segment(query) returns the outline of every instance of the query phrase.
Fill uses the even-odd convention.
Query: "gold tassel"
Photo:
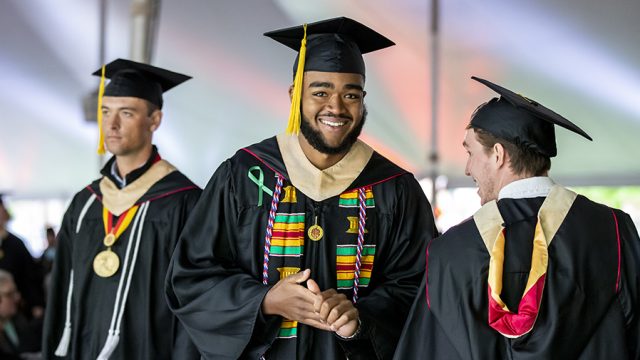
[[[298,134],[300,130],[301,114],[301,107],[300,107],[303,82],[303,75],[304,71],[306,54],[307,24],[303,24],[304,34],[301,44],[301,47],[299,53],[298,65],[296,70],[296,74],[294,80],[293,94],[292,99],[288,124],[286,130],[286,134]]]
[[[105,74],[105,67],[103,64],[102,68],[101,77],[99,88],[98,96],[97,119],[97,123],[99,131],[99,142],[97,152],[100,156],[105,154],[104,139],[104,134],[102,128],[102,122],[103,118],[102,113],[102,101],[104,92]]]

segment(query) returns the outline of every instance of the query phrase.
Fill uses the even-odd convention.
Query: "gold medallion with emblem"
[[[131,222],[139,207],[138,205],[135,205],[122,214],[114,227],[112,223],[113,215],[106,207],[103,207],[103,222],[106,234],[103,240],[103,243],[107,248],[96,255],[93,262],[93,269],[96,274],[101,277],[106,278],[113,276],[118,270],[120,266],[120,260],[117,254],[112,251],[112,247]]]

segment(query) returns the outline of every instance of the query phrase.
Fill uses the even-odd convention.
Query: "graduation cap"
[[[146,64],[124,59],[117,59],[91,74],[101,76],[101,80],[98,99],[98,123],[100,134],[100,141],[98,151],[99,155],[104,153],[104,144],[102,130],[102,114],[101,105],[103,96],[126,97],[134,97],[144,99],[157,106],[161,109],[163,105],[163,101],[162,94],[176,86],[192,78],[186,75],[164,69]],[[110,79],[109,85],[104,86],[104,78]]]
[[[302,79],[304,71],[338,72],[343,73],[355,73],[365,76],[365,65],[362,55],[367,53],[395,45],[392,41],[370,28],[354,20],[344,17],[339,17],[308,24],[267,32],[264,35],[298,52],[294,65],[294,85],[293,96],[287,133],[298,133],[300,121],[300,100],[302,88]]]
[[[128,97],[135,97],[145,99],[161,108],[163,104],[162,94],[176,86],[190,79],[192,77],[146,64],[124,59],[117,59],[104,66],[104,77],[111,80],[104,90],[104,96]],[[102,68],[91,75],[102,76]]]
[[[552,157],[557,155],[554,124],[560,126],[591,140],[593,139],[584,131],[567,119],[535,101],[520,95],[484,79],[472,76],[472,79],[481,83],[500,94],[500,98],[494,98],[476,111],[470,123],[472,127],[479,128],[522,147],[531,149],[545,156]]]

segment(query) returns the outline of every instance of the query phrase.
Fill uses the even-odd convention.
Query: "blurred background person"
[[[43,274],[46,276],[51,271],[53,263],[55,256],[57,243],[55,230],[51,226],[47,226],[45,230],[46,235],[47,247],[43,252],[39,260],[43,270]]]
[[[47,246],[38,260],[42,273],[42,278],[43,286],[45,294],[45,298],[49,290],[50,284],[50,275],[55,257],[57,245],[57,242],[55,230],[50,226],[46,226],[45,230],[46,236]]]
[[[27,249],[22,240],[7,230],[7,224],[11,220],[11,216],[6,207],[0,194],[0,269],[4,269],[12,275],[18,290],[22,295],[22,299],[21,308],[27,317],[42,318],[43,314],[44,298],[44,292],[42,284],[42,276],[35,261]]]
[[[0,359],[13,359],[24,358],[18,355],[24,354],[28,358],[36,358],[34,353],[38,353],[40,349],[42,330],[42,319],[27,319],[19,310],[19,305],[21,297],[11,274],[4,270],[0,270]]]

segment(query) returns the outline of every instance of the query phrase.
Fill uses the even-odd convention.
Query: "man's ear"
[[[499,168],[507,164],[507,155],[505,149],[502,144],[498,143],[495,143],[492,149],[493,150],[492,155],[492,156],[495,161],[497,168]]]
[[[159,127],[161,123],[163,114],[161,110],[156,110],[150,115],[151,120],[151,124],[150,128],[151,132],[155,132]]]
[[[288,91],[289,95],[291,101],[293,96],[294,85],[293,84],[291,85],[290,86]]]

